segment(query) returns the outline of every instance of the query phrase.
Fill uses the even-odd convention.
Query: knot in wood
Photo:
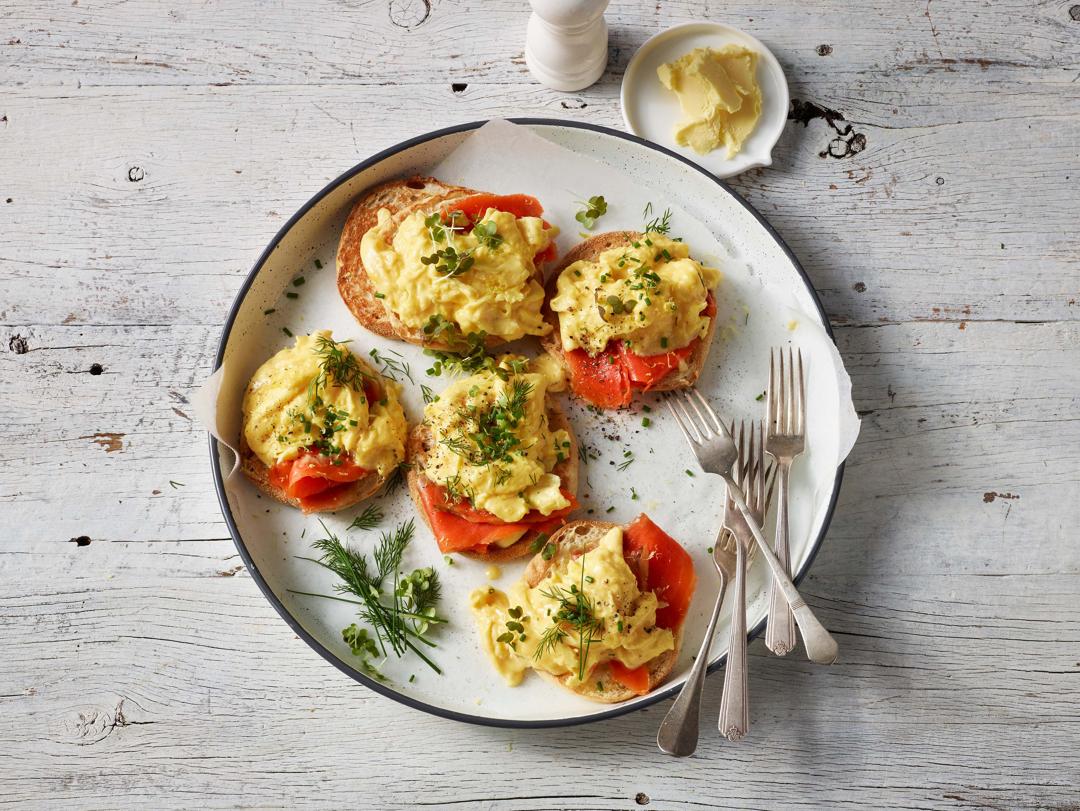
[[[389,16],[392,23],[400,28],[411,29],[416,28],[427,20],[431,12],[431,5],[430,0],[390,0],[389,7]]]

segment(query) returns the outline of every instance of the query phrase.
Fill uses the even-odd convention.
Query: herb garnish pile
[[[507,359],[502,365],[486,351],[487,334],[483,331],[464,334],[459,326],[441,315],[437,314],[431,316],[423,328],[426,341],[443,343],[450,347],[448,351],[426,348],[423,352],[434,359],[434,363],[426,372],[427,376],[437,377],[444,373],[470,375],[485,370],[493,373],[505,382],[511,374],[524,372],[527,364],[523,360]]]
[[[343,638],[361,660],[365,670],[382,679],[372,659],[379,654],[385,659],[391,651],[399,657],[411,651],[437,673],[443,672],[418,645],[437,647],[427,636],[432,625],[447,623],[435,612],[441,591],[437,572],[431,567],[419,568],[406,575],[400,570],[403,554],[414,534],[415,523],[411,519],[391,533],[383,532],[374,552],[374,571],[365,555],[344,543],[323,524],[324,538],[315,542],[313,547],[322,553],[319,559],[303,558],[327,568],[340,578],[341,582],[334,585],[338,596],[296,591],[292,593],[338,600],[359,606],[357,617],[369,627],[349,626],[343,630]],[[368,633],[368,627],[374,632],[374,639]]]
[[[436,211],[424,219],[432,243],[439,247],[431,254],[420,257],[423,265],[433,265],[436,274],[443,277],[452,278],[462,275],[472,268],[475,262],[475,247],[460,252],[452,243],[454,234],[465,230],[466,216],[462,211],[456,210],[444,215]],[[477,239],[478,245],[494,251],[498,249],[503,242],[502,236],[498,234],[496,223],[490,219],[476,223],[473,227],[471,233]]]
[[[515,432],[524,417],[529,398],[533,390],[532,384],[523,379],[512,379],[508,388],[500,393],[492,405],[485,407],[471,403],[456,409],[456,431],[440,440],[442,444],[474,466],[484,466],[512,462],[512,453],[522,451],[522,440]],[[501,467],[496,467],[496,483],[504,481],[511,475],[510,471]]]
[[[553,587],[540,593],[546,597],[559,602],[559,608],[553,618],[553,624],[543,632],[541,639],[534,652],[534,659],[540,659],[545,650],[550,651],[571,633],[576,631],[578,646],[578,682],[585,680],[589,651],[593,641],[603,639],[604,621],[595,615],[595,606],[593,600],[585,594],[584,587],[586,580],[583,554],[580,559],[581,569],[580,585],[571,585],[569,589],[561,587]]]
[[[305,445],[329,456],[336,456],[343,450],[336,440],[337,434],[358,424],[347,412],[336,408],[332,404],[324,402],[323,395],[327,386],[334,385],[364,393],[364,380],[375,380],[374,376],[364,368],[346,346],[348,341],[337,342],[320,334],[316,340],[314,351],[318,359],[319,371],[308,385],[308,400],[304,407],[290,409],[287,414],[312,440]],[[291,431],[289,436],[283,434],[276,437],[281,444],[290,443]]]

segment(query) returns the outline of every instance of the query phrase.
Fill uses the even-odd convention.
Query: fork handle
[[[743,542],[736,541],[736,569],[728,651],[718,725],[720,733],[730,741],[738,741],[744,737],[748,729],[747,635],[746,627],[745,588],[747,551]]]
[[[709,651],[724,598],[728,579],[721,573],[719,589],[705,635],[691,671],[679,695],[662,722],[657,735],[657,745],[664,753],[678,757],[690,756],[696,749],[699,735],[699,713],[704,681],[709,661]],[[715,543],[721,542],[719,532]]]
[[[765,641],[766,647],[778,656],[784,656],[794,649],[796,641],[794,617],[789,604],[773,578],[769,587],[769,609]],[[792,461],[790,457],[777,457],[778,475],[778,498],[775,549],[776,556],[785,572],[790,575],[789,538],[789,480]]]
[[[830,664],[836,660],[838,652],[838,644],[816,617],[810,608],[801,597],[787,572],[783,568],[765,539],[760,526],[746,504],[744,494],[731,476],[727,474],[724,478],[727,484],[729,496],[740,510],[778,586],[791,607],[802,635],[808,658],[815,663]]]

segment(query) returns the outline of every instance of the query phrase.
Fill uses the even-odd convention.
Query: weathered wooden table
[[[576,95],[550,92],[533,83],[523,63],[525,3],[418,0],[193,3],[0,0],[0,624],[0,806],[69,808],[289,806],[547,808],[1076,808],[1080,797],[1080,537],[1080,247],[1080,5],[1064,2],[805,3],[613,2],[610,68],[598,85]],[[768,42],[786,68],[796,106],[772,168],[737,178],[732,184],[770,219],[805,264],[829,311],[864,420],[831,531],[804,591],[842,644],[842,661],[827,670],[751,646],[752,736],[736,746],[708,734],[696,758],[678,762],[659,755],[652,738],[667,704],[601,725],[524,733],[463,726],[405,709],[350,682],[293,636],[242,569],[212,493],[205,433],[192,421],[189,393],[207,375],[227,307],[257,254],[285,219],[328,179],[373,152],[415,133],[458,122],[507,115],[555,116],[619,126],[618,81],[635,47],[663,26],[701,17],[737,24]],[[718,711],[720,678],[709,680],[706,727]]]

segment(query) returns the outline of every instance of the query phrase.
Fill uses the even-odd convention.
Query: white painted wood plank
[[[84,1],[80,4],[32,5],[4,10],[5,41],[0,43],[0,65],[15,84],[203,84],[227,82],[251,84],[448,84],[453,81],[518,82],[530,80],[522,55],[526,14],[516,0],[487,0],[482,4],[444,0],[362,0],[358,2],[319,1],[270,5],[254,0],[174,8],[148,0],[105,5]],[[815,2],[769,12],[751,1],[717,3],[695,0],[663,0],[657,3],[613,3],[606,12],[612,39],[608,79],[618,79],[635,49],[649,36],[675,23],[707,19],[737,25],[760,38],[799,68],[822,61],[817,46],[830,44],[828,71],[859,72],[1075,68],[1076,26],[1067,3],[1030,3],[1014,0],[990,5],[974,0],[900,6],[882,3]]]
[[[0,323],[217,324],[253,260],[291,213],[338,173],[408,133],[464,121],[525,112],[617,124],[617,100],[596,97],[582,110],[564,110],[553,95],[520,85],[471,89],[460,97],[443,88],[417,88],[404,99],[397,88],[227,88],[168,88],[20,91],[6,96],[0,134],[12,159],[0,212],[6,224],[0,269],[15,282],[0,303]],[[818,157],[836,135],[822,120],[788,126],[773,169],[739,178],[734,185],[770,219],[801,259],[836,322],[853,324],[943,319],[1075,320],[1080,293],[1075,268],[1080,255],[1071,236],[1078,185],[1073,133],[1080,127],[1080,96],[1063,81],[1040,88],[1021,82],[1006,84],[1014,109],[1008,118],[927,126],[914,122],[855,126],[868,137],[866,151],[845,160]],[[959,89],[942,95],[939,110],[982,107]],[[39,132],[55,128],[55,159],[34,158]],[[379,117],[352,116],[349,111],[367,105],[388,111]],[[935,79],[915,80],[914,94],[932,93]],[[1039,132],[1018,165],[1014,144],[1027,141]],[[36,293],[44,283],[55,292],[45,301]]]
[[[74,2],[0,5],[0,519],[0,707],[7,722],[0,744],[0,807],[239,807],[726,808],[1072,808],[1077,798],[1077,597],[1080,458],[1077,210],[1080,112],[1080,8],[1071,3],[810,4],[764,12],[758,3],[613,3],[610,69],[599,85],[577,94],[555,94],[532,84],[522,60],[524,4],[433,2],[414,1],[180,4]],[[836,134],[821,117],[788,126],[771,169],[738,178],[733,185],[768,216],[804,263],[833,320],[864,420],[834,523],[803,591],[842,641],[843,660],[830,670],[766,657],[759,642],[751,648],[752,738],[733,747],[708,734],[692,761],[662,759],[651,741],[665,706],[591,727],[530,733],[465,727],[402,708],[351,683],[292,636],[240,566],[209,483],[205,436],[192,422],[187,396],[209,369],[224,313],[256,255],[290,214],[332,176],[375,151],[422,130],[490,116],[546,115],[619,126],[618,80],[636,45],[668,23],[704,17],[732,22],[764,38],[786,66],[795,98],[839,112],[866,141],[863,151],[838,160],[826,154]],[[719,678],[712,679],[704,716],[718,713]]]

